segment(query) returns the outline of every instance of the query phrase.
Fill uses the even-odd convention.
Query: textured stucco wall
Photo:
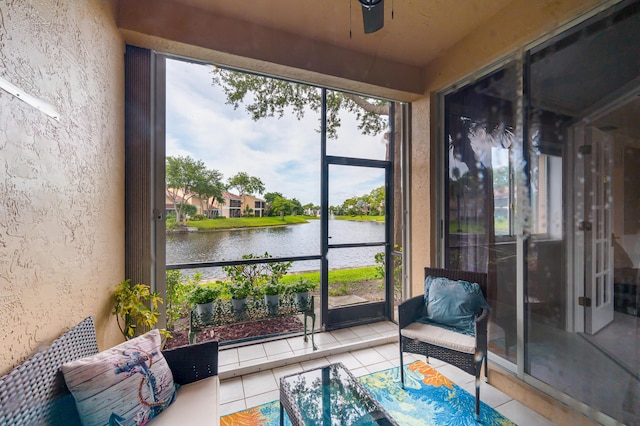
[[[61,115],[58,122],[0,89],[0,374],[5,373],[36,350],[87,316],[95,316],[100,348],[111,346],[120,340],[112,317],[110,292],[124,276],[124,196],[124,126],[123,41],[117,29],[108,0],[47,0],[13,1],[0,1],[0,76],[34,96],[52,104]]]

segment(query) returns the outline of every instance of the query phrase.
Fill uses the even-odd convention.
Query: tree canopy
[[[254,121],[268,117],[283,117],[288,108],[292,109],[296,118],[301,119],[309,109],[317,113],[321,111],[322,104],[321,89],[313,86],[252,74],[243,73],[219,68],[214,69],[213,83],[221,87],[227,99],[227,103],[237,109],[241,103],[245,104],[246,110]],[[329,90],[327,94],[327,137],[337,140],[337,131],[341,123],[339,111],[344,110],[348,111],[356,116],[358,123],[358,128],[364,135],[377,135],[385,131],[388,126],[389,105],[387,101],[359,96],[348,93]]]
[[[207,203],[210,198],[216,199],[220,202],[223,202],[222,193],[224,186],[222,183],[222,175],[219,171],[207,168],[203,161],[194,159],[190,157],[174,156],[167,156],[166,161],[166,190],[167,196],[173,201],[176,211],[178,221],[181,217],[186,223],[186,214],[185,207],[192,198],[196,197],[200,198],[201,203]]]
[[[251,195],[255,193],[262,194],[265,189],[264,184],[260,178],[252,176],[250,176],[245,172],[240,172],[230,178],[229,178],[227,186],[229,188],[235,188],[239,193],[239,195]]]
[[[379,215],[384,214],[385,202],[385,186],[381,186],[374,189],[367,194],[350,198],[346,200],[339,206],[332,206],[332,210],[334,214],[341,215],[359,216],[372,215],[376,216]]]
[[[271,203],[278,197],[283,197],[282,193],[278,192],[268,192],[263,195],[263,199],[264,198],[266,202]]]
[[[292,201],[287,199],[283,197],[277,196],[271,203],[271,209],[270,207],[271,214],[276,216],[281,214],[285,216],[293,214],[294,204]]]

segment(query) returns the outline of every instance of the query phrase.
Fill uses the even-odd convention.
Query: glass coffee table
[[[331,426],[336,425],[346,426],[367,425],[398,425],[360,383],[340,362],[323,367],[282,377],[280,381],[280,425],[284,425],[284,413],[285,409],[294,426],[311,425]]]

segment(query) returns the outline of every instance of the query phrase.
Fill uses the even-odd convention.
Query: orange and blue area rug
[[[516,425],[489,406],[481,402],[480,417],[476,422],[475,415],[475,397],[422,361],[417,361],[405,366],[405,389],[401,388],[398,367],[363,376],[358,378],[364,386],[394,419],[401,426],[453,425]],[[279,400],[224,416],[220,420],[221,426],[278,426],[280,411]],[[290,426],[289,418],[285,418],[284,424]]]

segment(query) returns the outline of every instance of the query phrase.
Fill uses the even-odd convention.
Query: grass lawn
[[[369,267],[353,268],[347,269],[333,270],[329,272],[329,284],[347,282],[358,282],[376,279],[376,266],[371,266]],[[317,285],[320,283],[320,271],[312,271],[314,272],[294,273],[290,273],[281,278],[280,282],[285,284],[296,281],[300,278],[308,280]]]
[[[257,217],[235,218],[213,219],[198,221],[187,221],[188,226],[197,228],[200,230],[217,230],[241,228],[254,227],[280,226],[284,225],[306,223],[308,222],[306,218],[302,216],[286,216],[282,218],[278,217]]]
[[[335,216],[334,219],[339,220],[364,221],[369,221],[384,222],[386,218],[382,215],[377,215],[379,216]]]

